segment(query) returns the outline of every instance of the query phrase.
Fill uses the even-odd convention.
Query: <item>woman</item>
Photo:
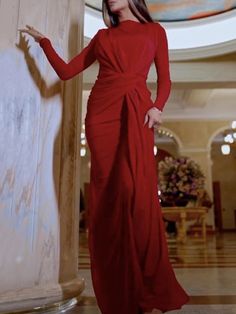
[[[169,72],[168,47],[165,29],[158,23],[154,23],[149,14],[144,0],[103,0],[103,17],[108,28],[100,29],[85,48],[67,64],[57,54],[51,44],[50,40],[30,26],[20,31],[30,34],[39,43],[52,66],[62,80],[70,79],[88,67],[97,59],[100,66],[98,76],[90,94],[85,121],[86,135],[91,154],[90,199],[89,206],[89,246],[91,262],[92,281],[98,304],[103,314],[121,314],[162,313],[179,308],[188,301],[189,297],[177,281],[168,257],[168,248],[165,236],[164,224],[157,196],[157,181],[154,152],[154,129],[161,121],[162,110],[169,95],[171,83]],[[158,76],[158,85],[156,101],[152,101],[146,85],[147,74],[154,60]]]

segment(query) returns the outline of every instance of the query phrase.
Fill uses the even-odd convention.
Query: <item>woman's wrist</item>
[[[40,38],[39,42],[38,42],[41,47],[46,44],[51,42],[50,41],[47,37],[43,37],[41,38]]]
[[[153,109],[157,111],[157,112],[161,114],[163,112],[161,110],[156,107],[152,107],[149,109]]]
[[[39,37],[37,40],[39,44],[41,40],[45,38],[45,36],[41,36],[43,37]]]

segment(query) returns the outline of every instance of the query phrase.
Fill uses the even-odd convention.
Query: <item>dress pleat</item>
[[[145,87],[145,79],[131,73],[107,73],[104,80],[100,78],[97,91],[95,86],[94,96],[101,91],[103,96],[99,95],[99,101],[107,103],[107,96],[104,91],[106,85],[116,85],[115,99],[120,94],[120,101],[116,105],[119,109],[119,119],[96,124],[86,124],[86,136],[91,152],[91,156],[96,159],[91,162],[91,181],[89,216],[89,243],[93,284],[99,306],[103,314],[138,314],[140,309],[150,311],[154,308],[160,309],[164,312],[173,309],[180,308],[183,303],[187,302],[188,297],[177,281],[168,257],[168,248],[165,236],[165,230],[158,198],[158,186],[155,159],[153,150],[154,142],[154,130],[143,125],[145,111],[140,110],[140,94]],[[101,170],[98,164],[104,166],[104,174]],[[111,96],[108,101],[114,102]],[[108,144],[112,142],[112,149]],[[95,100],[90,99],[93,105]]]

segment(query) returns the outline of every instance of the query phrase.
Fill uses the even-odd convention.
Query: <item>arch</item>
[[[208,150],[210,151],[213,140],[218,134],[226,130],[227,129],[229,129],[231,127],[229,123],[229,125],[226,124],[226,125],[219,128],[215,130],[208,140],[207,147]]]
[[[161,125],[160,129],[165,131],[171,133],[173,137],[177,144],[178,148],[178,150],[181,150],[183,148],[183,144],[178,135],[170,129],[166,127],[162,126]],[[155,132],[157,132],[156,130]]]

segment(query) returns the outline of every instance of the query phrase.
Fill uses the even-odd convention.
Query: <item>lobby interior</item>
[[[97,76],[99,65],[96,61],[81,74],[66,82],[60,81],[46,59],[40,47],[32,39],[20,36],[17,29],[27,24],[34,26],[52,39],[55,48],[64,60],[69,60],[87,45],[99,28],[106,28],[101,17],[101,0],[0,0],[0,66],[2,70],[0,74],[1,143],[0,220],[0,313],[61,313],[101,314],[96,301],[91,279],[88,243],[90,160],[90,153],[86,139],[84,122],[89,94]],[[162,200],[170,260],[180,283],[190,295],[190,302],[181,309],[169,313],[204,314],[236,314],[236,83],[236,0],[229,5],[226,1],[205,1],[200,7],[193,1],[178,1],[179,6],[174,5],[175,1],[149,0],[148,4],[153,18],[166,28],[168,40],[172,89],[163,113],[163,123],[155,132],[154,152],[158,173],[163,162],[168,158],[177,159],[184,156],[195,162],[204,176],[204,190],[207,196],[205,202],[190,202],[186,205],[167,204]],[[148,75],[147,85],[155,100],[158,82],[154,63]],[[159,190],[157,195],[162,196],[163,191]]]

